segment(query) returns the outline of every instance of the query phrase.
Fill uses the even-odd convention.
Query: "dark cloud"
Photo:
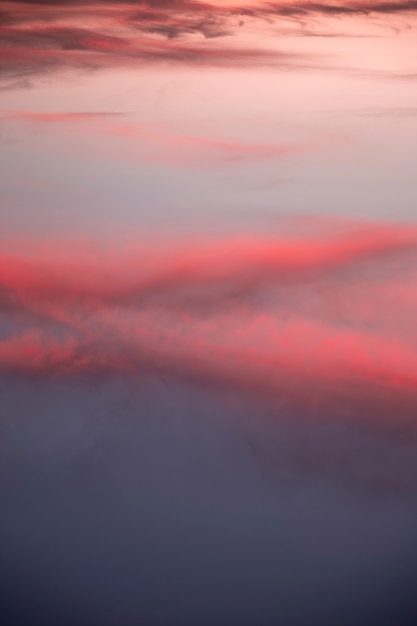
[[[184,42],[167,44],[164,40],[157,40],[143,36],[132,41],[126,38],[116,37],[78,28],[72,29],[40,28],[33,30],[20,30],[3,29],[2,63],[0,67],[0,72],[3,77],[15,79],[61,69],[94,70],[121,66],[132,67],[146,63],[178,63],[193,65],[229,66],[233,67],[246,66],[297,67],[304,66],[307,62],[303,56],[295,53],[276,53],[258,49],[216,46],[212,47]]]
[[[65,50],[106,50],[115,47],[120,47],[128,42],[124,39],[112,36],[106,36],[82,28],[78,28],[48,27],[50,28],[28,29],[3,29],[2,34],[3,44],[39,48],[53,48]]]
[[[269,2],[240,7],[200,2],[88,2],[37,2],[4,3],[0,36],[3,61],[0,70],[2,75],[21,80],[23,76],[59,69],[96,69],[118,65],[151,62],[245,66],[272,65],[276,67],[312,67],[320,65],[321,60],[264,49],[242,48],[232,37],[254,20],[295,22],[304,26],[311,20],[316,22],[318,16],[331,16],[378,15],[387,17],[416,11],[417,5],[414,0],[409,2],[328,4],[324,3],[285,4]],[[93,30],[83,25],[93,20],[98,24]],[[227,46],[214,41],[226,37],[230,40]],[[301,28],[299,35],[304,36]]]
[[[190,0],[132,0],[128,1],[120,0],[103,0],[97,1],[65,0],[61,1],[51,0],[23,0],[19,2],[7,2],[9,6],[20,5],[55,7],[59,9],[66,9],[70,7],[93,7],[98,11],[100,7],[117,6],[122,6],[126,9],[139,9],[137,16],[141,19],[151,19],[159,17],[165,12],[175,13],[216,16],[224,17],[232,15],[238,15],[250,17],[267,16],[301,17],[311,14],[320,14],[333,16],[344,15],[395,14],[412,12],[417,10],[417,0],[412,0],[385,2],[372,1],[364,2],[340,2],[336,3],[328,2],[275,2],[271,1],[247,3],[237,4],[201,2]]]
[[[0,35],[3,62],[0,69],[3,76],[18,79],[26,75],[42,73],[58,69],[97,69],[121,65],[133,65],[148,62],[160,62],[219,65],[285,65],[303,62],[299,55],[278,53],[235,46],[209,46],[204,44],[204,39],[211,39],[227,34],[222,19],[207,15],[195,15],[197,9],[201,12],[200,4],[193,5],[193,15],[178,15],[158,5],[158,11],[143,8],[138,14],[139,5],[67,3],[61,4],[45,3],[41,5],[29,3],[27,10],[22,4],[10,3],[4,12]],[[182,35],[186,36],[195,33],[203,34],[203,42],[196,42],[181,36],[181,41],[175,41]],[[82,22],[97,20],[97,27],[93,29],[83,27]]]
[[[417,10],[417,2],[414,0],[403,2],[353,2],[339,3],[335,4],[331,3],[321,3],[307,2],[285,5],[278,3],[266,2],[263,10],[267,13],[281,15],[287,17],[298,17],[307,16],[311,14],[319,14],[333,16],[356,15],[387,14],[385,15],[411,12]]]

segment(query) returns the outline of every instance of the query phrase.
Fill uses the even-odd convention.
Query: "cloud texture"
[[[391,0],[263,0],[25,0],[0,2],[0,148],[2,152],[0,200],[0,621],[8,626],[294,626],[412,626],[416,625],[417,537],[417,226],[415,218],[416,108],[416,1]]]
[[[291,2],[287,3],[263,2],[236,3],[183,1],[167,2],[4,2],[2,10],[2,25],[0,31],[2,60],[1,73],[4,78],[21,81],[30,76],[71,69],[93,70],[102,68],[133,67],[149,63],[197,65],[210,65],[223,67],[264,66],[279,68],[317,68],[323,66],[324,60],[311,54],[287,50],[264,44],[266,36],[273,43],[278,31],[280,36],[338,35],[338,17],[378,20],[386,27],[404,28],[415,19],[417,4],[411,0],[407,2],[357,2],[335,3]]]
[[[318,233],[249,237],[177,242],[164,238],[130,244],[130,252],[106,248],[104,253],[85,244],[25,242],[26,253],[2,253],[0,277],[2,314],[20,321],[21,332],[3,338],[0,344],[0,366],[3,372],[44,377],[119,374],[166,377],[220,389],[240,390],[271,400],[312,409],[320,408],[329,414],[408,424],[417,434],[417,338],[411,324],[417,310],[416,285],[417,232],[412,226],[354,225],[328,223],[324,219]],[[384,297],[391,291],[397,294],[396,311],[384,310]],[[358,300],[350,308],[342,303],[353,296]]]

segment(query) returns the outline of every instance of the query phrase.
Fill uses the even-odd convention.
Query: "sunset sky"
[[[0,422],[0,582],[9,624],[67,624],[71,626],[360,626],[413,624],[417,614],[417,215],[417,1],[293,2],[166,0],[111,2],[53,1],[0,2],[0,401],[5,410]]]

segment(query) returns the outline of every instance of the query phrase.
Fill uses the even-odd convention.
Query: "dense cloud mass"
[[[78,252],[74,243],[61,244],[61,254],[54,244],[31,243],[32,252],[20,255],[2,254],[0,278],[2,314],[21,317],[22,334],[4,338],[0,345],[0,365],[4,371],[41,375],[67,376],[82,373],[105,375],[109,373],[154,374],[221,388],[240,389],[278,398],[306,407],[315,406],[352,415],[365,413],[377,420],[406,420],[413,431],[417,404],[417,341],[411,328],[417,302],[408,295],[415,292],[416,229],[407,226],[355,225],[328,225],[324,219],[321,233],[275,237],[171,242],[166,240],[132,244],[131,253]],[[345,320],[337,314],[337,300],[346,299],[357,288],[359,300]],[[389,289],[399,294],[395,313],[379,310]],[[308,286],[319,291],[315,312],[304,299]],[[368,332],[365,326],[373,314],[374,331]]]

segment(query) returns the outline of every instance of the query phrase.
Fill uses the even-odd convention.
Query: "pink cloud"
[[[146,63],[160,63],[233,67],[246,66],[269,66],[285,68],[318,68],[328,61],[305,54],[277,50],[263,44],[263,36],[271,25],[279,26],[281,35],[302,36],[314,34],[307,27],[323,24],[320,34],[338,34],[330,20],[362,19],[383,20],[389,27],[393,19],[403,18],[404,26],[416,17],[417,7],[415,0],[392,2],[345,2],[341,3],[282,2],[198,2],[178,0],[174,2],[143,3],[111,2],[4,2],[2,8],[2,24],[0,31],[2,62],[1,75],[14,79],[69,69],[87,70],[126,66],[136,66]],[[259,47],[254,47],[239,38],[245,32],[258,34]]]
[[[394,257],[417,249],[417,230],[411,226],[372,224],[345,226],[334,233],[324,220],[324,232],[320,234],[288,237],[281,235],[224,237],[219,239],[197,238],[189,239],[139,242],[130,243],[129,250],[118,256],[116,252],[109,256],[108,252],[94,254],[66,241],[50,246],[33,242],[23,244],[34,251],[29,257],[5,252],[1,255],[0,284],[4,289],[11,289],[18,295],[39,298],[71,298],[76,302],[88,298],[103,302],[129,305],[153,295],[180,292],[184,290],[213,285],[227,289],[229,285],[233,287],[251,288],[275,282],[302,281],[311,276],[353,266],[370,259]],[[12,247],[18,249],[20,245],[16,241]]]
[[[4,372],[46,376],[68,376],[81,373],[166,376],[222,389],[231,389],[310,408],[319,408],[331,415],[376,420],[412,421],[417,413],[417,333],[405,336],[396,331],[404,321],[415,319],[416,273],[396,275],[394,267],[412,265],[417,252],[417,232],[406,225],[350,225],[340,223],[336,228],[323,220],[323,233],[307,236],[224,239],[220,241],[185,242],[148,241],[142,250],[120,256],[110,250],[101,254],[59,241],[53,247],[34,241],[18,254],[3,254],[0,266],[1,311],[17,320],[23,331],[0,342],[0,367]],[[392,315],[400,321],[395,328],[381,313],[380,288],[385,285],[400,286]],[[352,293],[364,271],[369,288],[356,291],[358,302],[350,307],[336,308],[344,292]],[[330,315],[302,303],[305,284],[309,284]],[[373,313],[374,326],[357,325],[368,309]],[[325,282],[330,276],[337,289],[320,294]],[[293,307],[284,302],[297,293],[300,303]],[[375,280],[365,273],[372,264]],[[277,299],[274,289],[278,284],[282,295]]]

